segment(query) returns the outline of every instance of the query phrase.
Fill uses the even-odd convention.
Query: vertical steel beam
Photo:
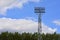
[[[42,13],[38,14],[38,40],[42,40],[41,34],[42,32],[41,20],[41,14]]]

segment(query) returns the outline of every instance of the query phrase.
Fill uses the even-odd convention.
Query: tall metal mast
[[[41,20],[42,13],[45,13],[45,8],[43,7],[35,7],[35,13],[37,13],[38,17],[38,40],[42,40],[42,36],[41,35],[42,31]]]

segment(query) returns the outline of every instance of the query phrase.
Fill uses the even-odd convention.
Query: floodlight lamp
[[[35,7],[34,11],[35,9],[35,13],[45,13],[45,8],[43,7]]]

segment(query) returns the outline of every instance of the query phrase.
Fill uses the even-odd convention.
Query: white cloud
[[[56,20],[52,22],[56,24],[56,25],[60,25],[60,20]]]
[[[47,33],[52,33],[56,32],[57,29],[55,28],[53,29],[46,25],[42,24],[42,32],[46,34]]]
[[[29,2],[39,2],[41,0],[0,0],[0,14],[5,15],[5,14],[8,8],[9,9],[15,7],[22,8],[24,4],[28,3]]]
[[[17,19],[5,18],[0,18],[0,32],[4,31],[15,32],[37,32],[38,27],[37,26],[37,22],[34,21],[30,19]],[[43,24],[42,25],[42,32],[47,33],[53,33],[57,30],[55,29],[53,29]]]

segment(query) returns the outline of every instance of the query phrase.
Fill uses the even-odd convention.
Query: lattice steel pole
[[[35,13],[37,13],[38,17],[38,40],[42,40],[42,36],[41,35],[42,31],[41,20],[42,13],[45,13],[45,8],[43,7],[35,7]]]

